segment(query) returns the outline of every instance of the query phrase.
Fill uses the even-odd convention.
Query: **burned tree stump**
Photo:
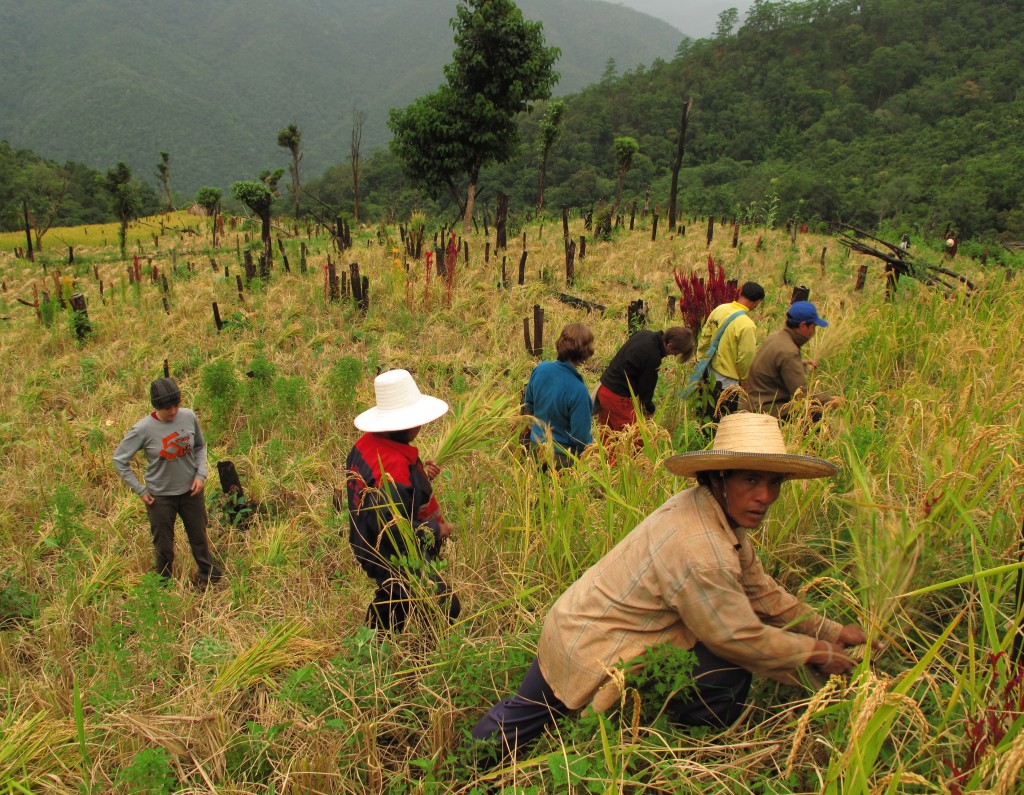
[[[85,295],[81,293],[74,293],[70,299],[71,306],[73,313],[73,319],[75,332],[78,339],[83,341],[91,332],[91,326],[88,317]]]
[[[246,498],[235,465],[230,461],[219,461],[217,467],[221,488],[225,496],[225,515],[232,526],[242,531],[246,530],[254,517],[256,508],[255,504]]]
[[[507,216],[509,196],[503,193],[498,193],[497,199],[495,219],[496,241],[495,248],[503,250],[507,248]]]
[[[566,284],[571,287],[574,283],[574,279],[575,271],[574,272],[576,248],[575,241],[568,240],[565,251]]]
[[[863,291],[866,282],[866,278],[868,270],[868,265],[865,263],[859,266],[855,288],[856,291]]]
[[[810,288],[804,285],[798,285],[794,287],[791,298],[791,304],[800,301],[805,301],[809,300]]]
[[[535,304],[533,309],[534,321],[534,340],[533,355],[540,357],[543,355],[543,338],[544,316],[544,310],[539,304]]]
[[[221,318],[219,310],[218,302],[214,301],[212,305],[213,314],[216,328],[219,333],[222,330],[223,326],[222,318]]]
[[[522,286],[525,284],[525,274],[528,252],[524,250],[520,259],[518,277],[518,284]]]
[[[707,246],[710,246],[712,242],[714,234],[714,221],[713,217],[709,216],[708,220],[707,235]]]
[[[646,325],[648,314],[646,305],[642,299],[637,299],[630,303],[627,310],[627,329],[629,336],[640,330]]]

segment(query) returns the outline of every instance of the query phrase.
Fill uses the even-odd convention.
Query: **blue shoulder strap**
[[[717,351],[720,341],[727,326],[738,316],[745,314],[746,310],[738,310],[726,318],[717,331],[705,356],[699,361],[695,370],[688,379],[687,384],[679,394],[681,398],[686,399],[696,391]]]

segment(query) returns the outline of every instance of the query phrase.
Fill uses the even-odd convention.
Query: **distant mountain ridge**
[[[276,145],[276,132],[293,121],[303,129],[303,173],[309,178],[348,156],[353,106],[366,111],[363,152],[387,142],[386,113],[439,86],[453,45],[449,19],[455,15],[456,0],[178,0],[15,0],[0,8],[0,108],[0,138],[55,160],[73,159],[101,169],[125,159],[139,176],[151,180],[161,150],[170,152],[172,188],[189,196],[201,183],[224,186],[235,180],[254,178],[261,169],[285,165],[288,153]],[[561,47],[559,95],[598,81],[611,57],[620,72],[672,56],[684,35],[666,23],[620,5],[591,0],[523,0],[518,4],[527,18],[543,21],[547,44]]]

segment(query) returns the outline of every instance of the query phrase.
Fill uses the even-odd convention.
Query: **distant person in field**
[[[571,323],[563,329],[556,343],[557,360],[539,363],[532,371],[524,395],[523,412],[535,418],[530,430],[531,447],[543,457],[544,446],[551,440],[555,467],[560,468],[570,464],[593,441],[592,430],[593,404],[585,382],[578,368],[594,354],[594,335],[588,327],[581,323]]]
[[[755,336],[755,324],[749,313],[757,308],[765,297],[764,288],[756,282],[748,281],[742,287],[736,300],[717,306],[712,310],[701,329],[696,351],[698,360],[706,357],[713,341],[724,326],[708,371],[708,381],[712,385],[711,404],[708,414],[714,416],[723,391],[728,388],[737,386],[746,379],[757,350],[757,342]],[[736,411],[740,405],[738,392],[723,401],[717,412],[718,416]]]
[[[807,371],[816,369],[817,362],[802,357],[800,349],[815,336],[817,327],[825,328],[829,324],[820,317],[814,305],[808,301],[797,301],[788,308],[784,328],[769,334],[755,356],[744,386],[747,401],[752,410],[770,414],[784,420],[789,418],[793,399],[799,394],[808,397]],[[837,404],[838,398],[822,393],[810,395],[812,421],[821,420],[823,407]]]
[[[562,594],[545,617],[535,658],[515,695],[493,705],[471,732],[475,739],[496,741],[501,758],[507,759],[560,718],[588,706],[599,713],[620,702],[621,692],[609,669],[643,672],[645,653],[665,644],[691,651],[695,659],[690,684],[662,705],[672,722],[690,726],[727,727],[740,717],[754,673],[785,683],[798,684],[800,669],[811,665],[826,675],[847,673],[856,665],[846,650],[867,640],[861,627],[829,620],[801,602],[765,572],[748,533],[760,526],[786,480],[829,477],[838,469],[825,459],[787,453],[777,418],[740,411],[721,419],[711,450],[673,456],[665,464],[672,474],[696,478],[698,484],[669,498]]]
[[[634,401],[634,395],[646,417],[652,416],[656,409],[653,399],[659,376],[660,365],[665,357],[676,356],[683,360],[688,359],[693,353],[695,345],[691,331],[684,327],[672,327],[662,331],[640,330],[633,334],[616,353],[602,375],[597,393],[598,417],[601,424],[612,430],[619,430],[638,421]]]
[[[364,433],[355,444],[345,463],[346,488],[349,514],[349,540],[358,563],[378,587],[367,612],[367,624],[380,631],[402,631],[414,602],[428,600],[440,607],[451,621],[460,613],[460,602],[437,573],[429,570],[429,563],[439,557],[442,543],[450,537],[452,529],[443,516],[431,484],[440,469],[431,461],[423,462],[413,444],[422,426],[446,414],[449,404],[437,398],[421,394],[411,374],[402,369],[384,372],[375,379],[376,406],[358,415],[353,424]]]
[[[197,568],[193,583],[198,587],[204,587],[220,579],[222,572],[214,561],[209,548],[204,488],[208,473],[206,444],[194,412],[181,406],[181,394],[177,384],[172,378],[160,378],[151,383],[150,394],[153,411],[133,426],[118,446],[113,456],[114,465],[121,478],[141,499],[146,506],[155,550],[155,571],[166,580],[173,578],[174,548],[174,527],[177,516],[181,517]],[[131,460],[139,450],[144,451],[147,462],[143,485],[132,471]]]

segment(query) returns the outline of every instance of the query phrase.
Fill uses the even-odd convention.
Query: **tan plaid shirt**
[[[667,642],[691,649],[699,640],[715,654],[753,672],[781,681],[794,681],[793,672],[807,661],[817,637],[835,642],[842,627],[807,608],[765,573],[744,529],[733,530],[710,490],[700,486],[675,494],[633,530],[558,599],[545,620],[537,652],[541,671],[557,696],[572,710],[589,704],[601,712],[620,698],[605,669],[635,658],[650,647]]]

